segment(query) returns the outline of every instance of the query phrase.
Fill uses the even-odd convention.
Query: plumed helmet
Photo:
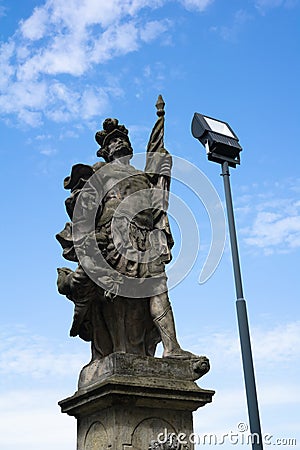
[[[106,160],[108,155],[107,146],[111,139],[118,136],[123,137],[131,146],[128,134],[128,129],[124,125],[120,125],[117,119],[111,118],[106,118],[103,123],[103,130],[97,131],[95,135],[95,139],[100,146],[97,152],[97,156],[102,157]]]

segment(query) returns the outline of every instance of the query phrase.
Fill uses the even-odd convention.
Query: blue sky
[[[206,175],[224,203],[223,187],[218,165],[207,162],[202,146],[191,136],[190,123],[195,111],[228,121],[239,137],[243,148],[242,163],[231,175],[245,293],[250,320],[262,425],[263,431],[277,438],[297,438],[300,443],[299,412],[299,369],[300,329],[299,306],[300,192],[298,129],[300,115],[299,81],[300,3],[296,0],[168,0],[96,0],[62,0],[36,1],[0,0],[0,120],[2,175],[2,304],[0,349],[1,394],[0,447],[9,450],[26,450],[75,449],[75,420],[60,413],[57,401],[75,392],[79,370],[89,359],[89,344],[68,337],[73,306],[56,292],[56,267],[67,265],[53,236],[62,229],[67,218],[63,205],[67,194],[61,185],[74,163],[95,163],[97,146],[93,136],[106,117],[116,117],[128,127],[135,152],[144,152],[155,117],[155,103],[159,93],[166,101],[166,146],[172,154],[195,165]],[[210,279],[201,286],[197,281],[211,241],[209,219],[200,200],[189,192],[186,173],[187,187],[173,181],[172,192],[183,199],[195,216],[200,236],[198,257],[189,274],[170,292],[180,340],[183,346],[210,358],[212,369],[200,382],[201,387],[216,389],[214,403],[195,413],[195,430],[199,433],[211,432],[219,435],[236,430],[239,422],[248,423],[235,313],[235,294],[228,240],[220,263]],[[172,220],[176,241],[175,256],[180,253],[180,216]]]

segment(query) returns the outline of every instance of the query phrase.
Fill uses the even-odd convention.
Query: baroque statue
[[[127,129],[116,119],[107,118],[103,123],[103,129],[95,134],[95,138],[99,146],[97,156],[105,159],[92,165],[77,164],[72,167],[71,174],[64,181],[64,188],[71,191],[65,203],[70,220],[56,237],[63,248],[63,258],[78,264],[75,271],[65,267],[58,269],[58,291],[74,303],[74,316],[70,334],[91,342],[92,361],[98,360],[112,353],[118,352],[136,354],[144,356],[154,356],[157,344],[163,342],[163,358],[194,359],[202,358],[181,348],[177,340],[173,314],[169,299],[165,267],[171,260],[171,249],[174,244],[167,215],[172,163],[172,157],[164,147],[164,103],[160,95],[156,105],[158,118],[151,133],[148,144],[144,171],[137,169],[130,164],[133,152]]]

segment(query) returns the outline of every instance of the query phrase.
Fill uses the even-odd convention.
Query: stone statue
[[[130,164],[133,152],[126,128],[115,119],[106,119],[103,123],[103,130],[96,132],[95,139],[100,146],[97,155],[106,161],[92,165],[78,164],[72,167],[71,175],[64,180],[64,187],[72,192],[65,203],[67,212],[71,220],[56,237],[63,248],[63,256],[68,260],[79,263],[75,271],[65,268],[58,269],[58,291],[74,302],[75,310],[70,334],[91,342],[92,350],[92,361],[116,352],[136,354],[144,356],[154,356],[157,344],[162,341],[164,358],[194,359],[199,357],[182,349],[177,341],[173,315],[168,295],[165,265],[170,262],[173,242],[167,215],[172,159],[164,145],[164,103],[160,95],[156,104],[158,118],[152,131],[148,145],[145,170],[139,171]]]

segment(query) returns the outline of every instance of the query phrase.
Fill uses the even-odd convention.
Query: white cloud
[[[0,18],[6,16],[6,14],[7,8],[1,5],[0,6]]]
[[[75,352],[71,353],[61,346],[57,345],[57,342],[49,340],[40,336],[33,336],[26,330],[13,329],[9,332],[3,331],[0,335],[0,370],[1,376],[6,375],[11,375],[25,376],[34,379],[39,379],[58,376],[71,377],[75,380],[81,368],[86,361],[86,357],[83,353]]]
[[[256,360],[265,363],[271,363],[277,365],[279,361],[283,363],[289,361],[297,361],[300,357],[300,321],[279,325],[270,330],[254,329],[253,338],[253,352],[254,350]]]
[[[120,25],[116,24],[112,25],[101,34],[99,38],[94,41],[89,56],[91,63],[100,64],[107,61],[116,56],[117,56],[138,50],[139,46],[139,32],[137,24],[133,21],[131,21]]]
[[[14,450],[17,448],[22,448],[22,450],[52,450],[53,448],[71,450],[75,448],[76,444],[76,421],[73,417],[69,417],[60,413],[60,409],[57,403],[62,397],[59,389],[55,390],[39,389],[24,389],[4,392],[1,393],[1,398],[0,443],[0,447],[7,450]]]
[[[182,5],[187,9],[190,10],[194,10],[203,11],[215,1],[213,0],[179,0]]]
[[[44,117],[56,121],[69,121],[79,117],[82,112],[82,105],[84,112],[83,120],[89,120],[108,106],[110,97],[116,93],[103,84],[103,80],[99,80],[101,95],[88,106],[86,100],[91,101],[93,92],[90,88],[83,91],[75,82],[88,75],[95,66],[105,63],[113,58],[139,50],[141,46],[161,37],[173,25],[169,19],[151,20],[149,16],[142,16],[141,11],[146,8],[150,10],[163,6],[167,0],[112,0],[107,2],[96,0],[47,0],[43,5],[36,7],[29,18],[20,22],[19,28],[9,42],[1,45],[0,52],[0,68],[1,72],[0,91],[1,95],[0,106],[0,115],[17,115],[20,120],[31,126],[40,125]],[[185,8],[203,11],[213,0],[179,0]],[[59,86],[58,98],[53,95]],[[65,82],[66,76],[72,77]],[[95,108],[100,104],[101,110]]]
[[[270,329],[252,328],[251,337],[255,361],[259,364],[277,365],[279,361],[285,362],[298,361],[300,357],[300,321],[278,325]],[[218,367],[226,367],[226,361],[230,361],[231,369],[233,365],[240,365],[240,347],[238,334],[230,332],[221,332],[215,333],[209,332],[209,338],[202,339],[199,343],[191,345],[192,351],[199,355],[199,346],[207,352]]]
[[[257,391],[263,432],[271,434],[276,438],[298,437],[300,432],[299,423],[294,418],[294,414],[298,414],[300,399],[297,376],[299,368],[300,348],[300,322],[296,321],[267,328],[259,327],[252,327],[252,346],[256,377]],[[199,409],[195,415],[195,432],[201,436],[206,433],[216,434],[220,443],[223,434],[238,431],[237,426],[240,422],[248,423],[247,404],[242,370],[240,345],[237,332],[230,331],[214,332],[206,330],[205,337],[195,345],[196,338],[191,336],[185,339],[185,347],[199,354],[204,352],[211,360],[211,370],[206,376],[199,380],[198,384],[206,389],[216,389],[212,404]],[[227,450],[233,447],[228,440],[222,447]],[[282,415],[283,409],[287,413]],[[195,447],[200,449],[202,445]]]
[[[10,63],[10,59],[13,57],[15,50],[15,44],[11,39],[9,42],[0,46],[0,68],[1,72],[0,83],[0,89],[1,91],[5,91],[9,86],[11,77],[13,77],[15,73],[15,67]]]
[[[286,217],[280,214],[268,212],[259,212],[253,224],[252,229],[244,230],[248,233],[249,237],[245,238],[245,242],[250,245],[263,248],[268,252],[272,252],[275,251],[275,246],[277,251],[288,251],[294,248],[300,247],[300,214],[294,216]]]
[[[256,4],[257,7],[268,8],[275,8],[281,6],[281,5],[286,2],[283,0],[256,0],[255,4]]]
[[[57,152],[57,150],[48,146],[45,146],[47,147],[43,147],[40,151],[40,154],[42,154],[46,156],[51,156],[56,154]]]
[[[45,34],[47,27],[47,9],[39,7],[41,8],[35,8],[33,13],[27,21],[22,21],[20,26],[22,34],[26,38],[30,40],[37,40],[42,38]]]
[[[263,15],[267,10],[280,7],[284,7],[291,8],[295,6],[298,2],[298,0],[255,0],[255,6]]]
[[[222,38],[227,41],[234,41],[240,33],[244,28],[246,23],[250,21],[252,17],[245,9],[241,9],[236,11],[232,19],[232,23],[227,26],[216,27],[216,26],[212,27],[211,30],[213,32],[219,33]]]
[[[251,194],[246,193],[237,199],[236,215],[240,223],[240,232],[243,237],[243,240],[250,248],[262,250],[265,254],[280,253],[286,253],[294,251],[300,247],[300,204],[297,190],[298,180],[282,180],[281,184],[270,184],[266,182],[263,188],[263,193],[259,193],[255,194],[259,187],[257,186],[251,188]]]
[[[141,39],[146,42],[150,42],[163,33],[169,29],[171,24],[171,21],[166,19],[167,20],[161,21],[152,21],[148,22],[144,28],[140,31]]]
[[[99,114],[103,114],[109,103],[108,94],[105,90],[100,88],[96,89],[90,87],[85,89],[82,95],[81,100],[81,113],[83,120],[88,119]]]

